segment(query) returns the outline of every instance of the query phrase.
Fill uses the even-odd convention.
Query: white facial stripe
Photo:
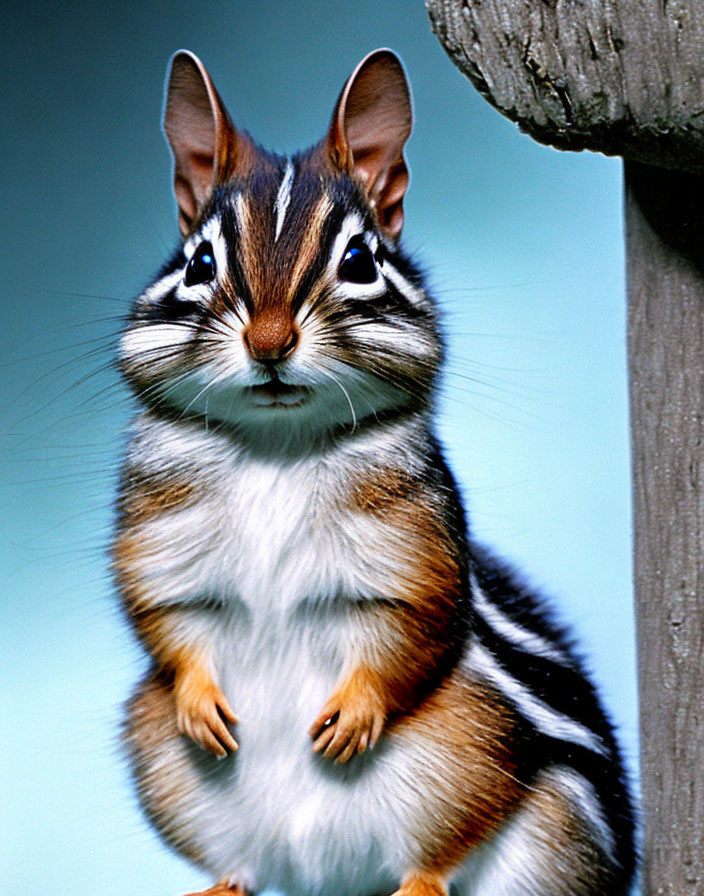
[[[363,222],[360,216],[356,213],[352,213],[345,218],[335,239],[331,250],[328,267],[331,276],[335,275],[344,255],[345,250],[352,236],[363,234],[364,228]]]
[[[163,298],[175,287],[179,284],[183,277],[183,269],[179,268],[159,280],[147,289],[139,299],[146,304],[158,301]]]
[[[377,280],[370,284],[363,284],[341,281],[334,286],[334,296],[341,298],[358,299],[362,298],[372,299],[382,295],[386,292],[386,286],[382,278],[378,276]]]
[[[222,232],[220,219],[216,216],[208,220],[199,231],[191,236],[185,243],[183,249],[187,262],[191,258],[196,249],[202,242],[207,241],[211,243],[214,253],[216,265],[216,271],[219,272],[226,270],[227,266],[227,251],[225,241]]]
[[[184,302],[201,302],[205,308],[211,298],[213,284],[208,282],[187,287],[184,282],[185,265],[166,275],[144,291],[139,300],[140,304],[147,306],[160,301],[175,289],[173,297]],[[197,247],[206,240],[212,244],[216,268],[216,277],[227,268],[227,252],[224,238],[222,234],[219,218],[210,218],[198,232],[194,234],[184,243],[183,249],[187,266]],[[138,334],[134,344],[135,351],[139,344],[149,345],[149,350],[154,351],[161,338],[154,325],[149,324],[151,335]],[[183,342],[186,337],[182,327],[179,339],[175,339],[175,333],[169,333],[168,344],[172,345],[174,341]]]
[[[276,215],[275,242],[279,238],[291,197],[291,190],[295,174],[295,170],[292,162],[289,158],[276,198],[274,208]]]
[[[397,290],[407,299],[410,304],[417,306],[428,306],[429,302],[424,292],[416,287],[407,280],[388,260],[384,259],[382,271],[383,276],[388,279]]]
[[[183,282],[184,274],[184,268],[178,268],[155,283],[142,294],[139,300],[140,304],[147,306],[157,303],[162,300],[175,289],[174,298],[186,302],[202,301],[206,302],[210,295],[208,284],[204,284],[186,288]]]
[[[571,666],[568,657],[552,643],[538,634],[527,630],[504,613],[489,600],[473,578],[472,589],[474,607],[491,629],[504,640],[526,652],[540,656],[567,667]]]
[[[246,200],[242,192],[238,192],[234,198],[234,208],[241,240],[245,240],[248,235],[248,223],[249,215]]]
[[[600,738],[593,732],[577,721],[555,710],[536,696],[525,686],[509,674],[489,651],[475,639],[463,661],[468,668],[481,674],[509,699],[524,717],[530,721],[537,729],[547,736],[577,744],[601,755],[606,755],[607,751]]]
[[[375,254],[379,247],[379,240],[376,234],[367,231],[362,234],[365,241],[369,247],[372,253]]]
[[[351,238],[357,236],[362,238],[373,254],[377,251],[379,241],[375,234],[366,232],[361,217],[356,213],[351,213],[343,222],[333,244],[328,265],[327,274],[331,281],[336,284],[334,288],[335,295],[341,298],[374,298],[383,294],[386,290],[386,286],[377,266],[377,278],[373,283],[361,284],[344,281],[337,282],[337,271],[343,259],[348,244]]]
[[[399,354],[399,347],[402,346],[404,355],[415,359],[432,358],[435,352],[435,347],[432,341],[417,329],[402,327],[397,324],[393,326],[382,323],[365,322],[363,329],[358,336],[359,343],[373,351],[377,351],[387,348],[390,353]]]
[[[213,249],[217,280],[227,268],[227,250],[221,227],[220,218],[214,217],[207,221],[199,231],[194,234],[184,243],[183,251],[188,263],[201,242],[210,242]],[[181,268],[155,284],[161,289],[161,284],[169,284],[161,295],[166,295],[167,290],[177,285],[176,298],[185,301],[191,302],[200,300],[207,304],[211,296],[213,283],[208,282],[187,287],[183,281],[185,268]],[[157,295],[151,297],[148,290],[143,296],[147,301],[162,297]]]

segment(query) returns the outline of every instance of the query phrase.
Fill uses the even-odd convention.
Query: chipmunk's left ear
[[[383,230],[392,238],[398,237],[403,225],[403,200],[409,181],[409,174],[403,153],[404,145],[412,130],[413,118],[410,88],[400,59],[392,50],[378,49],[364,58],[347,81],[338,100],[327,137],[327,153],[334,166],[358,177],[363,184]]]

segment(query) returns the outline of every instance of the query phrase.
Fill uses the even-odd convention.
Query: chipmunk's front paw
[[[235,724],[238,720],[223,692],[209,678],[193,675],[177,678],[174,689],[176,704],[177,729],[190,738],[203,748],[219,758],[224,758],[229,751],[237,751],[238,744],[228,729],[226,723]]]
[[[207,890],[196,893],[188,894],[188,896],[248,896],[248,891],[243,887],[238,884],[230,884],[227,878],[220,881],[215,885]]]
[[[385,709],[377,694],[370,688],[358,688],[351,682],[338,690],[327,702],[312,726],[309,733],[313,740],[313,750],[339,763],[346,763],[355,753],[359,754],[374,746],[381,734],[385,721]]]
[[[437,875],[420,873],[409,876],[400,888],[392,896],[447,896],[448,891],[443,881]]]

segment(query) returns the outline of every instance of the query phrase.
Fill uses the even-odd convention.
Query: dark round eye
[[[191,286],[208,282],[215,277],[216,269],[214,256],[211,242],[205,241],[199,244],[187,265],[184,278],[184,282],[186,286]]]
[[[345,254],[338,270],[338,276],[342,280],[354,283],[367,284],[375,282],[377,278],[377,269],[373,254],[370,249],[361,237],[357,236],[352,238],[348,244]]]

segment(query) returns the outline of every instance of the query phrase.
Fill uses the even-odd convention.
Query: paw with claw
[[[209,889],[195,893],[188,894],[188,896],[250,896],[249,891],[238,884],[233,884],[229,883],[229,879],[223,879]]]
[[[383,730],[386,714],[383,702],[370,684],[358,681],[353,675],[345,684],[340,687],[326,703],[308,732],[313,740],[313,750],[339,763],[346,763],[353,755],[362,753],[376,744]]]
[[[177,726],[180,732],[217,757],[222,758],[238,749],[238,745],[227,726],[238,721],[225,695],[202,668],[197,667],[177,675],[174,686]]]

